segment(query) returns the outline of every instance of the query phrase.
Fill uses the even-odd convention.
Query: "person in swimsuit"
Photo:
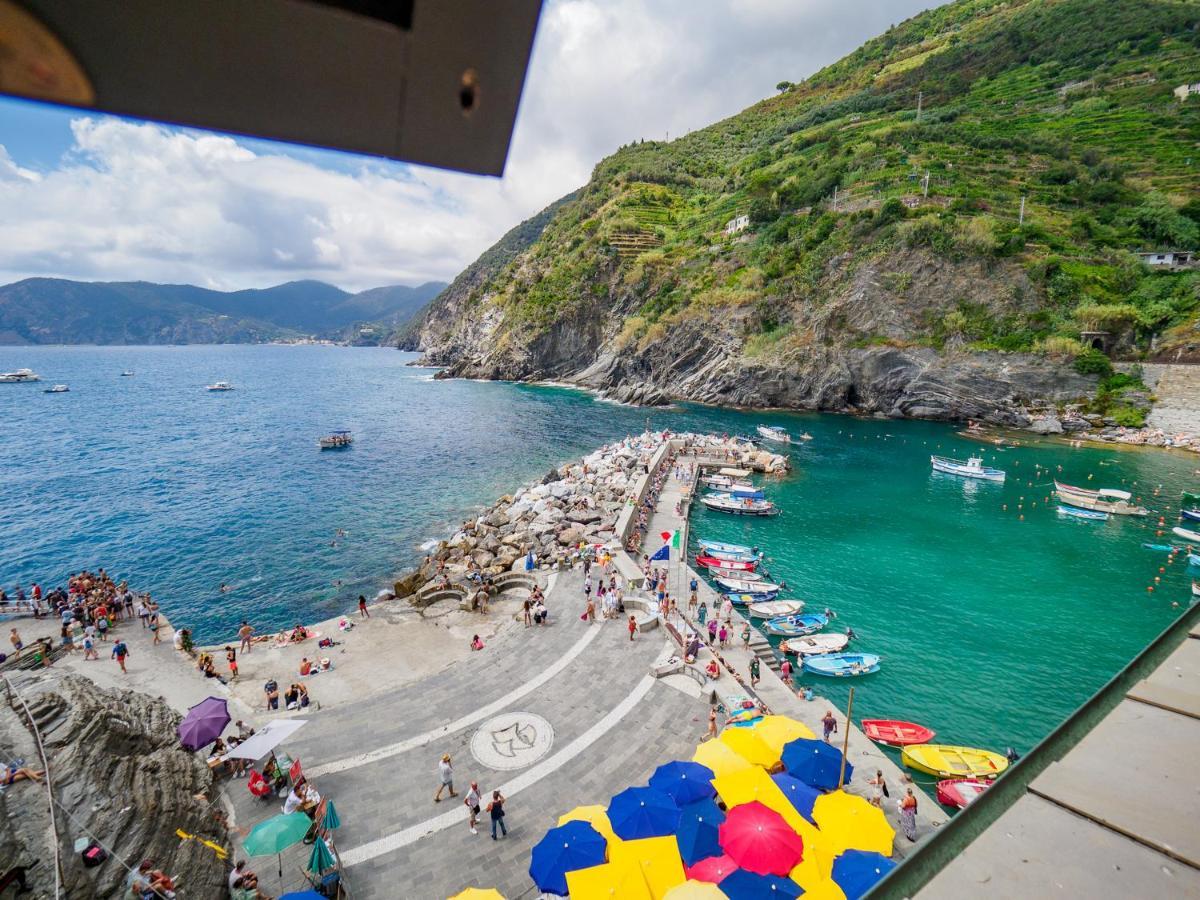
[[[31,780],[41,784],[43,779],[44,773],[25,766],[18,766],[10,763],[0,774],[0,783],[7,787],[18,781],[25,780]]]

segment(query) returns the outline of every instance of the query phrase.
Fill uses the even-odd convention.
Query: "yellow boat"
[[[974,748],[932,744],[917,744],[903,747],[901,754],[903,764],[916,770],[943,778],[962,778],[966,777],[989,778],[997,776],[1007,768],[1009,763],[1006,757],[997,753]]]

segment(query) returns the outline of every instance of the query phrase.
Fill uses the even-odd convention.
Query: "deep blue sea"
[[[957,438],[951,425],[805,414],[749,413],[686,405],[662,411],[620,407],[570,389],[432,379],[432,371],[405,366],[414,357],[394,350],[300,346],[0,348],[0,371],[29,366],[43,376],[41,384],[0,384],[0,582],[56,584],[77,568],[101,566],[156,596],[174,622],[190,624],[200,641],[224,640],[243,616],[265,629],[349,611],[359,592],[371,596],[420,555],[423,541],[447,536],[468,513],[556,465],[645,427],[744,433],[764,421],[811,433],[815,440],[793,449],[794,473],[765,485],[784,512],[776,520],[752,522],[700,510],[693,517],[693,534],[759,544],[767,553],[770,571],[816,608],[830,606],[861,635],[858,647],[884,654],[883,672],[857,681],[856,713],[919,720],[950,742],[1027,749],[1141,649],[1188,601],[1188,573],[1140,543],[1154,540],[1157,520],[1096,523],[1059,519],[1048,499],[1051,468],[1071,482],[1132,488],[1174,524],[1180,489],[1199,483],[1200,458],[1162,452],[1071,448],[1052,441],[985,455],[1010,473],[1005,485],[967,482],[929,472],[930,452],[961,456],[983,447]],[[357,442],[347,451],[318,452],[317,437],[339,427],[353,430]],[[826,694],[844,703],[845,684],[814,681]],[[204,387],[216,379],[234,382],[235,391],[209,394]],[[68,394],[43,394],[54,382],[70,384]]]

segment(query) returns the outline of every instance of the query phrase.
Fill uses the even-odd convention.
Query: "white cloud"
[[[544,9],[505,176],[491,179],[363,159],[358,166],[321,167],[314,155],[252,150],[235,138],[104,118],[77,118],[72,123],[74,146],[54,169],[41,174],[22,167],[0,146],[0,280],[46,275],[99,280],[141,279],[237,288],[312,277],[353,289],[392,283],[451,278],[511,226],[586,181],[597,161],[631,139],[673,137],[723,118],[770,94],[776,81],[797,79],[840,57],[887,26],[932,4],[930,0],[664,0],[551,0]]]

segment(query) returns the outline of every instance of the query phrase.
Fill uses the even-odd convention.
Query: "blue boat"
[[[728,599],[736,606],[747,606],[753,603],[763,602],[776,599],[778,596],[778,590],[758,593],[734,592],[723,593],[722,597]]]
[[[803,670],[813,674],[831,677],[851,677],[879,672],[881,658],[877,654],[863,653],[843,653],[841,654],[828,654],[823,656],[805,657],[803,663]]]
[[[1184,519],[1193,521],[1200,522],[1200,509],[1181,509],[1181,515]]]
[[[810,613],[796,615],[784,616],[768,620],[766,624],[767,631],[774,635],[786,637],[798,637],[813,634],[821,630],[828,625],[829,619],[824,614]]]
[[[740,555],[751,557],[757,555],[757,549],[749,546],[726,543],[716,541],[698,540],[698,545],[708,551]]]
[[[1146,549],[1163,552],[1177,552],[1182,548],[1172,545],[1148,543],[1143,543],[1142,547]]]
[[[1193,566],[1200,567],[1200,554],[1194,553],[1190,553],[1188,556],[1188,560],[1189,564]]]
[[[1110,517],[1110,513],[1084,509],[1067,505],[1059,505],[1057,509],[1059,514],[1087,520],[1102,521],[1107,521]]]

